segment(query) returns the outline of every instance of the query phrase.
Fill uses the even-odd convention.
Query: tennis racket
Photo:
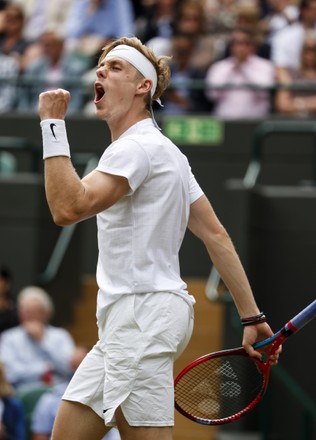
[[[219,425],[234,421],[254,408],[261,400],[268,385],[270,366],[268,356],[264,361],[249,356],[244,349],[240,347],[221,351],[205,355],[195,360],[180,372],[175,380],[175,408],[184,416],[196,422],[207,425]],[[316,299],[293,318],[275,334],[268,338],[253,345],[256,350],[271,344],[269,355],[274,354],[280,345],[290,336],[302,328],[316,316]]]

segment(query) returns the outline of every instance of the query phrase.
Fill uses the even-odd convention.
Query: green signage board
[[[213,146],[221,144],[223,142],[224,134],[224,126],[223,122],[206,116],[168,116],[163,119],[162,123],[163,133],[173,141],[173,142],[181,144],[193,144]]]

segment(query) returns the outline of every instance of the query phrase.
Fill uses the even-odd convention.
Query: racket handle
[[[316,317],[316,300],[315,300],[305,308],[294,317],[280,330],[271,337],[259,342],[255,343],[253,346],[254,349],[258,349],[270,344],[276,340],[278,340],[279,346],[287,337],[296,332],[302,328],[314,318]]]
[[[315,300],[310,304],[293,318],[290,321],[287,325],[291,322],[291,328],[293,331],[293,326],[296,331],[302,328],[316,316],[316,300]]]

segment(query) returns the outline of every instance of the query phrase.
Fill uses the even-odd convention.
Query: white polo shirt
[[[127,177],[131,191],[111,207],[97,215],[99,256],[97,267],[97,280],[99,288],[97,314],[124,294],[169,291],[180,294],[193,304],[195,300],[186,291],[186,285],[180,277],[179,260],[178,255],[187,226],[191,204],[199,198],[203,193],[192,173],[187,159],[176,146],[153,125],[152,119],[148,118],[132,126],[106,149],[99,162],[97,170],[102,172]]]
[[[301,22],[297,22],[285,28],[276,35],[273,39],[271,43],[271,60],[275,66],[288,68],[299,69],[301,60],[301,53],[304,42],[305,35],[307,35],[303,26]]]

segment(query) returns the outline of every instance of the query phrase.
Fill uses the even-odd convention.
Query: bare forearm
[[[242,264],[229,236],[217,217],[209,202],[205,196],[202,196],[191,205],[189,223],[189,227],[192,232],[204,242],[210,257],[226,285],[231,293],[240,316],[244,318],[247,317],[252,317],[259,314],[259,310],[253,295],[252,290]],[[243,345],[249,355],[261,358],[261,354],[253,348],[253,344],[272,335],[272,331],[267,323],[261,321],[255,325],[248,325],[244,326]],[[270,359],[270,363],[277,363],[279,352],[274,357]]]
[[[80,220],[80,208],[77,202],[84,193],[84,187],[69,158],[60,156],[47,159],[46,158],[44,167],[45,171],[45,187],[46,195],[49,207],[55,222],[58,224],[63,225],[70,224]]]
[[[212,261],[222,278],[225,284],[231,293],[239,313],[241,317],[249,316],[257,314],[259,310],[253,295],[251,287],[244,269],[237,253],[229,237],[228,237],[225,232],[223,237],[218,237],[218,241],[214,242],[214,238],[212,238],[211,243],[205,243],[209,254]]]
[[[254,299],[250,285],[238,255],[230,238],[225,229],[219,221],[215,213],[206,197],[204,195],[191,206],[189,225],[190,230],[198,237],[202,240],[207,250],[212,261],[232,295],[240,316],[246,316],[258,314],[258,308]]]
[[[289,93],[285,91],[278,92],[276,99],[276,109],[280,112],[291,114],[298,114],[305,115],[312,114],[316,112],[316,96],[294,97]]]

